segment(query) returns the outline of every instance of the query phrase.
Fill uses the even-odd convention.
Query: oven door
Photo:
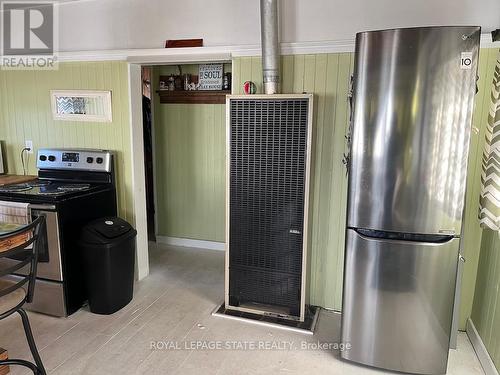
[[[51,280],[62,281],[63,279],[62,271],[61,252],[59,233],[58,215],[53,206],[31,205],[31,211],[33,220],[40,216],[45,216],[46,222],[46,234],[45,241],[47,242],[40,247],[39,259],[37,269],[37,278],[41,278]]]
[[[45,279],[55,281],[62,281],[63,279],[62,273],[61,254],[59,235],[58,215],[54,206],[36,205],[30,205],[31,212],[33,221],[40,216],[45,216],[46,222],[46,236],[42,236],[41,239],[43,242],[39,248],[37,271],[37,278]],[[25,275],[28,271],[27,267],[16,271],[17,274]],[[2,265],[8,266],[9,259],[5,258],[2,261]]]

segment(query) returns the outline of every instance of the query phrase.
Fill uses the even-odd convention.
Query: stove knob
[[[96,163],[98,164],[102,164],[103,162],[103,158],[99,157],[97,158],[96,159]]]
[[[40,161],[46,161],[47,159],[48,158],[44,155],[40,155],[39,158]]]
[[[56,157],[52,155],[49,155],[48,158],[48,160],[52,162],[56,160]]]
[[[86,161],[88,162],[86,163],[93,163],[93,159],[94,161],[93,157],[87,157]]]

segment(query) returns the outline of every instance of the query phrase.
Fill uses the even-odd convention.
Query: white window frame
[[[54,120],[67,121],[101,122],[112,122],[112,110],[111,91],[101,90],[102,91],[92,90],[50,90],[52,114]],[[104,115],[77,114],[61,114],[57,112],[57,97],[87,97],[101,99],[104,103]]]

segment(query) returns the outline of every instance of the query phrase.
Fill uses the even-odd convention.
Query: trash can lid
[[[89,243],[105,243],[114,242],[111,240],[117,239],[126,235],[131,231],[135,231],[129,223],[122,219],[117,217],[105,217],[92,221],[84,227],[82,235],[82,240]]]

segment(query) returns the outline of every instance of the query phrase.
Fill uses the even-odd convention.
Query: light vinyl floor
[[[350,364],[338,359],[338,353],[332,350],[314,348],[318,342],[338,342],[340,323],[339,314],[321,311],[316,334],[312,336],[211,316],[211,312],[223,301],[224,285],[224,252],[157,245],[150,245],[151,275],[136,285],[134,299],[127,307],[110,316],[93,315],[85,307],[68,318],[56,318],[34,313],[29,314],[36,341],[48,373],[57,375],[80,374],[98,375],[149,374],[298,374],[378,375],[386,372]],[[458,350],[451,350],[448,375],[481,375],[483,372],[467,336],[461,332],[458,341]],[[0,346],[8,349],[10,357],[31,358],[22,329],[21,323],[16,314],[0,322]],[[29,371],[12,367],[12,374],[25,374]]]

